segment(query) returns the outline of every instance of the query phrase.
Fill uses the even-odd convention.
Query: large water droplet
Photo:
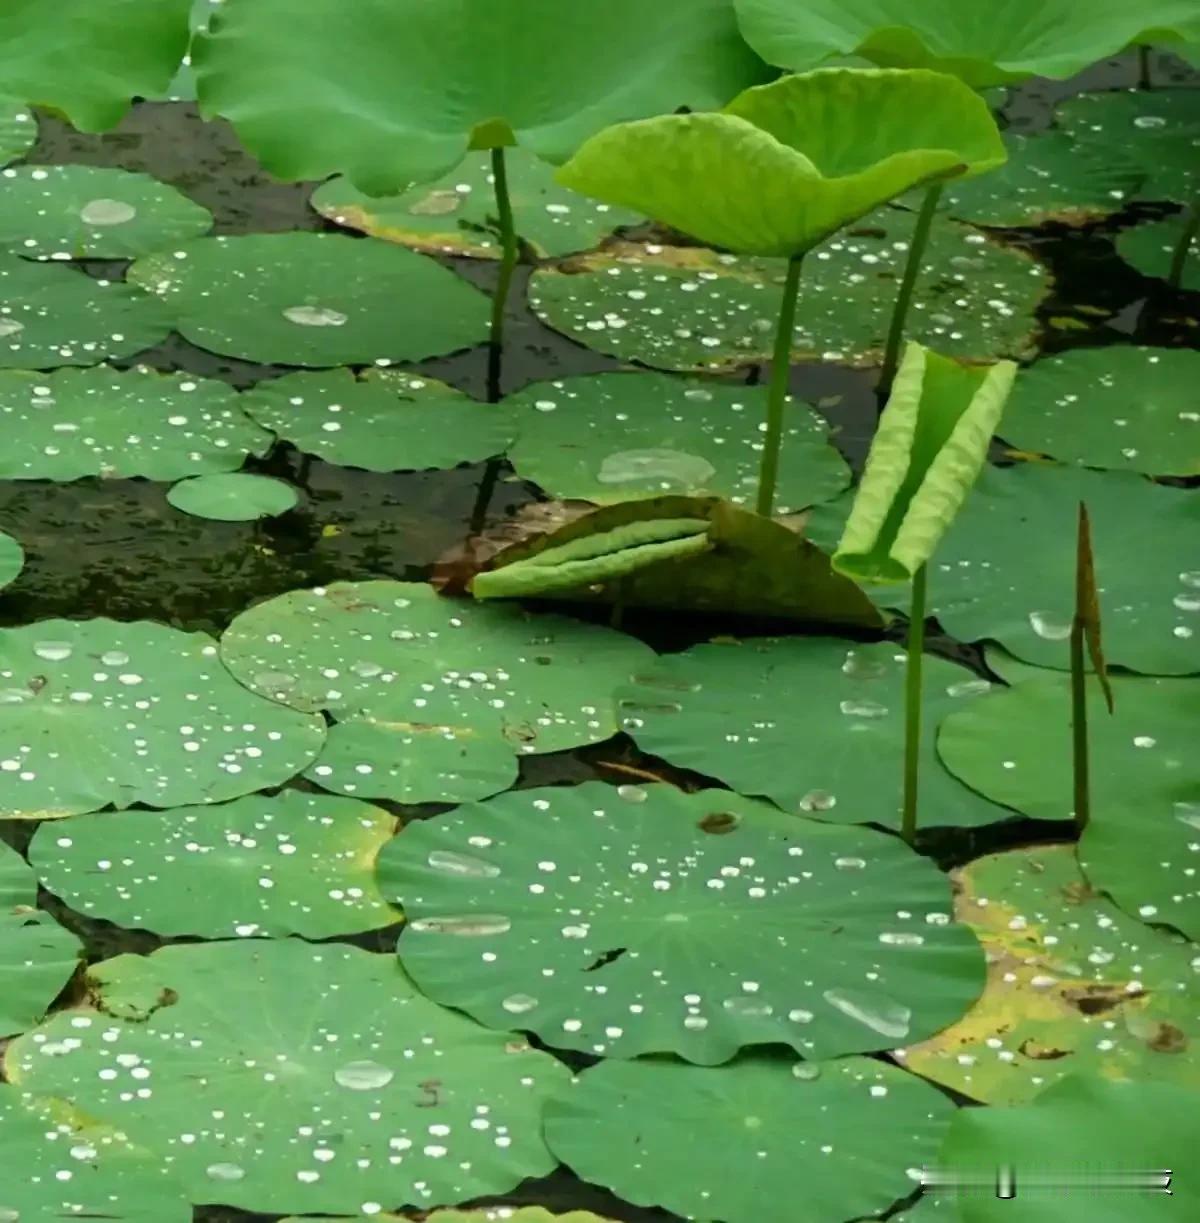
[[[462,936],[483,936],[507,933],[511,928],[511,920],[505,916],[481,914],[424,918],[415,920],[409,923],[409,929],[416,932],[447,934]]]
[[[924,944],[924,936],[915,933],[899,932],[884,932],[879,935],[879,942],[886,945],[908,947],[917,947]]]
[[[823,994],[825,1001],[845,1015],[889,1039],[902,1039],[908,1036],[910,1028],[911,1009],[891,1000],[855,990],[826,990]]]
[[[1070,620],[1063,621],[1055,618],[1053,613],[1045,611],[1031,611],[1028,617],[1031,626],[1036,634],[1046,640],[1058,641],[1065,640],[1070,636],[1071,628]]]
[[[1182,584],[1194,588],[1200,589],[1200,571],[1187,571],[1179,573],[1179,579]]]
[[[954,697],[980,695],[985,694],[991,691],[993,685],[986,679],[973,679],[963,681],[950,685],[946,689],[947,695]]]
[[[136,207],[126,202],[107,198],[98,198],[88,202],[80,209],[79,216],[83,223],[94,226],[112,226],[126,223],[134,219],[137,213]]]
[[[254,687],[270,693],[282,693],[294,688],[298,682],[297,678],[291,674],[275,671],[269,671],[256,674],[252,681]]]
[[[8,705],[24,703],[33,699],[35,695],[28,687],[23,688],[8,688],[0,689],[0,704]]]
[[[715,467],[702,457],[669,449],[646,449],[619,452],[607,456],[602,462],[596,477],[603,484],[633,484],[688,489],[705,487],[715,473]]]
[[[518,993],[506,997],[501,1004],[504,1010],[511,1014],[518,1015],[525,1014],[535,1009],[539,1004],[537,999],[530,995]]]
[[[857,651],[851,650],[847,654],[841,669],[844,674],[862,679],[882,678],[886,673],[886,667],[884,663],[878,660],[863,656]]]
[[[1155,129],[1165,127],[1168,121],[1162,116],[1148,115],[1140,115],[1133,118],[1133,125],[1141,129]]]
[[[1186,825],[1200,831],[1200,802],[1176,802],[1173,809],[1177,819]]]
[[[74,650],[69,642],[55,641],[41,641],[36,643],[33,648],[36,656],[47,661],[63,661],[69,658]]]
[[[236,1164],[230,1163],[216,1163],[206,1167],[206,1174],[210,1179],[225,1182],[232,1182],[239,1181],[245,1177],[245,1170]]]
[[[429,853],[427,861],[430,868],[453,876],[476,878],[495,878],[501,873],[498,866],[475,857],[450,851],[433,850]]]
[[[736,1016],[747,1018],[765,1018],[771,1016],[773,1012],[773,1008],[770,1003],[757,997],[741,995],[725,999],[723,1003],[724,1010]]]
[[[865,860],[859,857],[838,857],[834,863],[835,867],[841,870],[856,870],[865,868],[867,864]]]
[[[439,216],[451,214],[457,211],[466,197],[453,189],[440,189],[429,192],[411,204],[408,208],[409,215],[428,216]]]
[[[335,1070],[334,1079],[341,1086],[357,1091],[376,1090],[384,1087],[392,1081],[395,1072],[391,1068],[370,1060],[362,1060],[348,1063]]]
[[[813,790],[804,795],[799,801],[800,809],[808,812],[829,810],[836,806],[837,800],[834,794],[821,790]]]
[[[844,700],[840,704],[841,713],[850,717],[874,719],[885,717],[889,712],[888,707],[877,702]]]
[[[633,803],[641,803],[646,801],[648,797],[647,791],[643,788],[639,786],[626,784],[617,787],[617,793],[619,797],[625,801]]]
[[[0,337],[5,337],[16,334],[24,330],[24,324],[12,318],[0,317]]]
[[[1200,593],[1194,594],[1185,592],[1176,595],[1173,600],[1174,606],[1180,610],[1192,612],[1196,611],[1200,611]]]
[[[129,655],[123,652],[114,650],[105,652],[100,656],[100,660],[104,665],[112,667],[118,667],[126,665],[130,660]]]
[[[792,1064],[792,1074],[796,1079],[804,1081],[813,1081],[819,1078],[821,1074],[820,1062],[798,1061]]]
[[[304,326],[322,327],[331,326],[335,327],[344,325],[348,320],[347,315],[327,307],[303,306],[289,307],[283,311],[284,317],[296,324]]]

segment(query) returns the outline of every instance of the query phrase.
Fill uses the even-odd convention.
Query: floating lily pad
[[[37,142],[37,123],[32,113],[21,103],[8,99],[0,99],[0,165],[13,161],[23,156]]]
[[[1195,491],[1157,485],[1133,473],[1100,472],[1036,463],[1021,463],[1009,468],[988,467],[944,539],[929,572],[930,612],[950,634],[963,641],[996,640],[1021,659],[1041,666],[1066,669],[1069,665],[1068,637],[1074,606],[1076,522],[1080,500],[1089,506],[1108,664],[1154,674],[1188,674],[1200,670],[1200,564],[1195,545],[1200,535],[1200,500]],[[832,551],[839,539],[849,506],[848,497],[811,511],[806,529],[809,538]],[[873,587],[868,592],[880,606],[907,608],[908,587]]]
[[[874,823],[899,828],[904,734],[905,653],[890,643],[853,646],[845,641],[817,636],[702,644],[658,660],[617,693],[622,725],[643,750],[676,764],[720,779],[739,792],[764,796],[790,812],[803,812],[831,822]],[[974,826],[1005,819],[1010,813],[962,786],[938,763],[931,736],[926,738],[922,769],[921,826]],[[930,725],[988,691],[991,685],[954,664],[932,657],[925,659],[925,715]]]
[[[66,365],[93,366],[106,359],[126,357],[160,343],[170,331],[170,323],[160,303],[151,296],[125,284],[94,278],[72,268],[40,265],[10,254],[0,255],[0,368],[47,368]]]
[[[1171,270],[1174,257],[1183,236],[1186,217],[1181,214],[1156,223],[1136,226],[1121,233],[1116,242],[1118,252],[1122,258],[1145,276],[1166,280]],[[1194,241],[1184,264],[1181,287],[1186,290],[1200,293],[1200,242]]]
[[[421,470],[481,461],[504,452],[514,432],[510,418],[501,410],[479,402],[439,380],[401,371],[371,370],[358,379],[349,369],[324,372],[298,373],[258,384],[242,401],[246,411],[258,422],[301,450],[333,463],[375,471]]]
[[[0,841],[0,1038],[22,1031],[38,1023],[79,966],[84,949],[78,939],[37,909],[37,881],[31,868],[15,850]],[[2,1166],[0,1161],[0,1185],[4,1185]],[[6,1128],[0,1123],[0,1133],[8,1134]]]
[[[616,244],[605,251],[534,272],[529,288],[530,305],[548,325],[593,349],[653,367],[682,370],[720,369],[767,360],[771,355],[786,268],[785,260],[727,256],[700,248],[668,248],[652,245]],[[1032,355],[1037,327],[1035,310],[1049,288],[1046,270],[1024,253],[997,245],[975,230],[939,218],[934,225],[910,324],[911,336],[948,355],[979,358]],[[879,361],[914,222],[910,211],[892,208],[878,211],[816,249],[805,261],[792,359],[824,359],[865,366]]]
[[[601,504],[668,493],[724,496],[737,504],[752,503],[758,484],[767,388],[683,382],[659,373],[610,373],[535,384],[504,400],[514,415],[519,438],[508,455],[518,473],[556,497],[583,499]],[[836,496],[850,481],[849,467],[829,443],[829,425],[804,403],[792,403],[787,410],[781,471],[777,496],[784,514]]]
[[[183,633],[149,621],[123,622],[99,619],[83,621],[49,620],[20,628],[0,630],[0,818],[51,819],[94,811],[111,804],[121,809],[139,803],[159,808],[221,801],[279,784],[298,773],[315,757],[325,739],[323,722],[248,693],[220,666],[216,642],[203,633]]]
[[[988,797],[1038,819],[1067,819],[1073,815],[1070,682],[1067,675],[1047,673],[1047,678],[1030,680],[971,704],[943,721],[938,736],[938,751],[946,766],[966,783]],[[1200,724],[1200,680],[1113,676],[1115,711],[1109,715],[1098,683],[1089,684],[1089,724],[1094,817],[1102,820],[1108,811],[1136,810],[1150,823],[1154,812],[1170,811],[1176,801],[1186,801],[1200,791],[1200,759],[1194,749],[1196,725]]]
[[[263,455],[271,445],[271,437],[244,414],[237,394],[225,382],[161,373],[142,367],[123,371],[104,366],[91,369],[64,369],[48,373],[0,370],[0,416],[6,442],[0,449],[0,478],[69,481],[89,476],[173,480],[192,475],[226,471],[240,467],[247,454]]]
[[[103,167],[79,165],[13,167],[0,173],[0,242],[24,257],[42,259],[131,258],[169,247],[200,235],[211,227],[213,215],[172,187],[144,174]]]
[[[397,821],[387,812],[350,799],[286,790],[274,797],[251,796],[218,806],[80,816],[67,826],[43,824],[30,845],[30,858],[44,886],[80,912],[129,928],[149,929],[162,936],[239,937],[300,935],[313,940],[378,928],[400,921],[402,915],[383,901],[374,881],[374,858],[395,831]]]
[[[132,1147],[122,1135],[82,1116],[61,1103],[36,1100],[10,1086],[0,1084],[0,1219],[33,1223],[72,1218],[106,1219],[118,1223],[191,1223],[193,1211],[180,1186],[147,1151]],[[53,1054],[67,1054],[73,1046],[63,1042]]]
[[[921,1168],[934,1161],[955,1108],[951,1101],[926,1084],[887,1064],[856,1057],[823,1064],[756,1056],[719,1068],[700,1068],[663,1060],[604,1063],[585,1072],[572,1087],[547,1104],[546,1138],[555,1154],[586,1180],[607,1186],[623,1199],[644,1206],[658,1205],[687,1218],[713,1217],[732,1223],[794,1223],[800,1201],[807,1219],[838,1220],[877,1215],[912,1193]]]
[[[1189,203],[1200,191],[1200,96],[1195,89],[1154,89],[1079,93],[1058,107],[1057,124],[1070,136],[1093,147],[1118,150],[1117,157],[1134,161],[1145,172],[1146,180],[1137,193],[1141,198]]]
[[[230,522],[251,521],[287,513],[298,504],[299,496],[295,489],[281,480],[253,474],[235,472],[194,477],[175,484],[167,494],[167,501],[182,512],[201,518]]]
[[[487,337],[488,299],[464,280],[432,260],[388,243],[325,234],[282,233],[201,239],[171,251],[145,257],[131,266],[128,278],[165,302],[178,330],[191,342],[215,352],[258,362],[316,367],[420,359],[469,347]]]
[[[99,1010],[66,1011],[7,1048],[4,1065],[10,1082],[41,1095],[70,1099],[83,1113],[109,1121],[153,1152],[183,1181],[192,1200],[266,1212],[375,1213],[408,1205],[433,1206],[507,1191],[526,1177],[545,1175],[555,1166],[540,1133],[543,1099],[569,1077],[565,1066],[507,1033],[493,1033],[428,1001],[413,989],[394,959],[335,944],[313,946],[290,939],[168,947],[147,959],[123,955],[91,970]],[[70,1037],[70,1056],[45,1057],[45,1047]]]
[[[1004,438],[1017,448],[1091,466],[1139,471],[1154,475],[1200,475],[1200,410],[1195,389],[1200,379],[1200,353],[1184,349],[1156,349],[1114,345],[1106,348],[1078,349],[1041,360],[1019,378],[1001,427]]]
[[[522,1026],[554,1046],[619,1057],[666,1051],[705,1065],[725,1061],[746,1045],[784,1043],[813,1058],[892,1047],[916,1032],[933,1033],[963,1013],[983,987],[983,960],[973,936],[950,922],[947,878],[893,837],[871,830],[818,824],[722,790],[686,794],[666,785],[613,787],[591,782],[576,787],[520,790],[406,828],[380,855],[380,883],[385,896],[402,904],[409,919],[397,951],[422,992],[493,1027]]]
[[[417,186],[401,195],[376,199],[356,190],[348,180],[338,177],[318,188],[311,199],[312,207],[329,221],[426,252],[499,259],[501,252],[490,153],[472,152],[454,170],[436,181]],[[636,214],[583,196],[556,183],[554,167],[519,148],[510,148],[506,156],[508,186],[517,234],[541,257],[555,257],[591,248],[619,227],[639,224],[645,220]]]
[[[5,533],[0,532],[0,589],[12,583],[18,577],[24,566],[24,552],[19,542]]]
[[[1081,874],[1071,845],[1018,850],[977,859],[957,874],[955,911],[980,937],[988,958],[988,986],[968,1015],[928,1040],[905,1051],[904,1065],[924,1077],[989,1104],[1009,1105],[1029,1101],[1046,1085],[1072,1073],[1100,1074],[1109,1079],[1159,1080],[1200,1087],[1200,957],[1181,940],[1150,930],[1090,889]]]

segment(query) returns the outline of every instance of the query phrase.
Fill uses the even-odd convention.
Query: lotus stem
[[[879,388],[883,392],[889,392],[897,370],[907,319],[931,229],[944,184],[938,182],[927,188],[915,226],[900,287],[891,318]]]
[[[904,779],[902,822],[902,837],[911,845],[916,837],[919,789],[919,766],[922,728],[923,658],[927,596],[927,566],[922,566],[913,577],[907,641]]]
[[[1070,643],[1073,760],[1074,825],[1081,834],[1086,828],[1090,818],[1089,748],[1087,717],[1084,625],[1082,617],[1076,614],[1072,624]]]
[[[1200,198],[1192,204],[1178,245],[1174,253],[1168,279],[1170,287],[1177,290],[1182,287],[1183,276],[1189,254],[1200,230]]]
[[[503,148],[494,148],[491,152],[492,172],[502,245],[502,256],[493,301],[490,340],[493,352],[498,354],[502,348],[506,307],[519,251],[508,185],[505,152]]]
[[[1138,48],[1138,64],[1139,68],[1138,89],[1143,90],[1151,90],[1152,83],[1151,48],[1141,44]]]
[[[757,501],[757,513],[769,517],[773,512],[783,433],[785,404],[788,390],[792,347],[803,253],[790,258],[784,286],[772,362],[771,379],[768,395],[767,430],[761,462]]]

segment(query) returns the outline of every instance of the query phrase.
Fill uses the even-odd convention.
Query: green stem
[[[503,148],[494,148],[491,152],[493,181],[502,243],[502,256],[493,301],[490,340],[493,350],[498,351],[502,348],[506,306],[519,251],[508,186],[505,152]]]
[[[900,287],[893,310],[879,386],[882,391],[889,391],[897,370],[907,319],[932,225],[944,184],[938,182],[927,188],[915,226]]]
[[[1086,827],[1090,818],[1089,751],[1086,697],[1085,630],[1083,617],[1077,612],[1071,628],[1070,646],[1073,760],[1074,823],[1081,834]]]
[[[787,395],[791,361],[791,355],[803,254],[790,258],[784,286],[772,362],[771,379],[768,396],[767,428],[760,468],[757,502],[757,513],[769,517],[773,511],[782,442],[785,403]]]
[[[1196,200],[1192,205],[1179,243],[1174,253],[1168,279],[1169,285],[1174,289],[1181,289],[1185,267],[1190,251],[1200,230],[1200,200]]]
[[[904,779],[902,835],[910,845],[915,841],[917,825],[920,756],[922,725],[922,680],[927,594],[927,568],[923,565],[913,578],[907,644]]]
[[[1152,89],[1151,50],[1148,45],[1139,45],[1138,50],[1138,57],[1139,71],[1138,88],[1143,91]]]

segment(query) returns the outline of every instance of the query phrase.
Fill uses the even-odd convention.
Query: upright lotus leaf
[[[978,934],[988,959],[988,982],[982,997],[959,1021],[902,1053],[903,1065],[919,1075],[990,1105],[1028,1103],[1044,1086],[1070,1074],[1089,1073],[1116,1080],[1167,1081],[1200,1090],[1200,950],[1173,935],[1150,930],[1090,888],[1080,872],[1073,846],[1055,844],[982,857],[955,873],[955,913]]]
[[[517,790],[431,820],[412,823],[380,853],[380,889],[404,907],[408,920],[397,947],[400,959],[423,993],[499,1029],[516,1023],[552,1045],[618,1058],[667,1051],[703,1065],[726,1061],[745,1045],[784,1044],[811,1058],[890,1048],[918,1033],[932,1034],[962,1014],[982,989],[985,965],[973,935],[949,921],[949,882],[932,864],[883,832],[811,822],[724,790],[686,794],[667,785],[610,787],[590,781],[576,787]]]
[[[248,418],[235,391],[226,382],[177,374],[164,374],[145,367],[121,370],[102,365],[91,369],[63,369],[50,372],[0,371],[0,419],[4,426],[4,444],[0,449],[0,479],[70,481],[89,476],[175,480],[187,476],[227,471],[240,467],[247,454],[264,455],[271,445],[271,436]]]
[[[1065,79],[1139,41],[1168,43],[1183,40],[1196,16],[1193,0],[1150,0],[1133,6],[1125,0],[999,0],[994,4],[964,4],[954,0],[818,0],[735,0],[740,26],[747,41],[767,62],[801,72],[834,55],[857,55],[885,65],[930,68],[952,73],[976,88],[1025,80],[1033,75]]]
[[[19,542],[4,532],[0,532],[0,590],[11,584],[19,575],[24,565],[24,552]]]
[[[673,496],[624,502],[594,510],[546,533],[502,549],[470,584],[477,597],[528,597],[541,591],[556,600],[612,603],[692,612],[713,611],[870,628],[881,627],[882,621],[858,586],[832,570],[827,556],[790,527],[717,499]],[[588,567],[574,570],[577,583],[567,587],[559,569],[585,559]],[[607,572],[609,580],[594,580]]]
[[[401,921],[401,914],[383,901],[374,882],[374,856],[396,831],[396,820],[384,811],[350,799],[286,789],[274,797],[250,796],[217,806],[85,815],[67,825],[43,824],[30,843],[30,858],[43,885],[79,912],[129,928],[147,929],[165,937],[279,937],[295,934],[314,940],[379,928]]]
[[[1200,1215],[1200,1190],[1190,1170],[1200,1143],[1200,1092],[1167,1083],[1115,1082],[1093,1075],[1074,1075],[1046,1089],[1034,1102],[1019,1108],[961,1109],[955,1114],[938,1161],[938,1171],[970,1178],[978,1187],[972,1192],[960,1192],[953,1200],[961,1223],[1006,1223],[1013,1218],[1013,1201],[996,1196],[996,1170],[1011,1167],[1015,1176],[1016,1201],[1022,1223],[1165,1223]],[[1163,1192],[1163,1169],[1172,1171],[1170,1196]],[[1140,1188],[1131,1184],[1134,1175],[1151,1179]]]
[[[192,477],[174,485],[167,495],[167,500],[174,508],[193,516],[217,521],[232,522],[254,521],[287,513],[299,503],[299,495],[293,487],[280,480],[250,473],[234,472]]]
[[[163,807],[217,802],[280,784],[303,769],[318,754],[325,735],[322,721],[251,694],[221,667],[215,641],[203,633],[184,633],[150,621],[93,620],[48,620],[0,633],[0,818],[50,819],[136,804]]]
[[[791,637],[780,639],[722,640],[661,657],[617,693],[622,728],[647,752],[681,767],[718,778],[738,792],[768,797],[782,809],[837,823],[870,823],[899,827],[905,656],[893,643],[858,645],[834,638]],[[986,800],[956,781],[938,761],[931,740],[923,750],[924,825],[974,827],[1007,818],[1011,812]],[[992,685],[953,663],[929,657],[924,672],[924,705],[932,722],[986,694]]]
[[[41,0],[6,0],[0,11],[0,80],[7,96],[60,110],[82,131],[98,132],[117,125],[133,98],[159,93],[166,87],[187,48],[190,0],[80,0],[58,0],[50,6]]]
[[[423,1208],[507,1192],[524,1178],[548,1174],[555,1166],[540,1133],[544,1098],[568,1079],[566,1067],[508,1033],[489,1032],[465,1017],[443,1010],[417,993],[393,958],[337,944],[314,945],[287,939],[167,947],[147,959],[126,955],[95,966],[90,977],[96,1008],[65,1011],[8,1047],[3,1064],[10,1083],[41,1096],[70,1100],[82,1113],[111,1123],[155,1155],[184,1185],[191,1201],[273,1214],[287,1212],[377,1215],[409,1205]],[[69,1042],[69,1056],[45,1056],[47,1045]]]
[[[73,1110],[66,1102],[40,1100],[7,1085],[0,1085],[0,1219],[15,1223],[40,1223],[73,1218],[110,1220],[114,1223],[191,1223],[193,1210],[180,1185],[148,1150],[131,1145],[123,1134]],[[66,1040],[53,1049],[53,1055],[63,1056],[77,1046]]]
[[[1154,223],[1136,226],[1121,233],[1116,240],[1117,249],[1122,258],[1147,277],[1166,280],[1171,276],[1184,238],[1189,231],[1194,235],[1190,249],[1185,255],[1180,266],[1179,286],[1190,292],[1200,292],[1200,244],[1195,241],[1193,219],[1185,213]]]
[[[585,1072],[547,1105],[546,1136],[552,1151],[584,1179],[610,1187],[621,1199],[645,1206],[660,1206],[687,1218],[718,1218],[728,1223],[794,1223],[795,1219],[844,1220],[878,1215],[912,1193],[922,1168],[933,1162],[956,1108],[949,1099],[923,1082],[887,1064],[858,1057],[820,1064],[754,1055],[720,1068],[699,1068],[665,1060],[603,1063]]]
[[[987,105],[956,79],[935,73],[882,70],[826,69],[747,90],[719,114],[673,115],[619,125],[589,139],[559,172],[559,181],[586,194],[637,210],[711,244],[742,253],[793,257],[809,250],[843,226],[916,185],[969,172],[978,174],[1003,163],[1006,153]]]
[[[665,0],[649,8],[639,0],[567,6],[552,0],[364,0],[348,22],[340,0],[308,0],[300,10],[289,0],[225,0],[208,33],[198,37],[194,54],[201,102],[206,112],[230,118],[246,145],[272,173],[289,180],[316,179],[343,171],[360,190],[385,195],[449,171],[471,150],[517,145],[554,163],[566,159],[582,140],[611,122],[671,111],[682,106],[700,110],[716,107],[767,73],[739,37],[729,0]]]
[[[0,97],[0,166],[23,156],[36,142],[38,130],[36,119],[23,103],[4,97]]]

